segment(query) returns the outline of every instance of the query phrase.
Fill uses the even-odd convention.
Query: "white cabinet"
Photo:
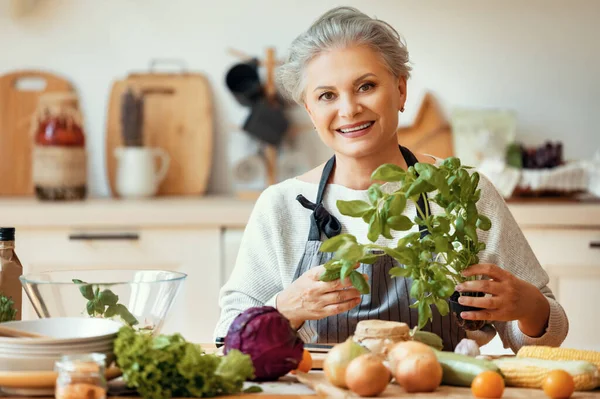
[[[569,333],[562,347],[585,349],[600,350],[600,339],[597,333],[600,328],[600,310],[598,298],[600,291],[600,249],[598,245],[600,241],[600,229],[595,228],[581,229],[571,229],[550,228],[546,229],[525,229],[524,233],[542,265],[549,275],[550,281],[550,286],[558,301],[564,308],[569,320]]]
[[[77,230],[65,228],[51,229],[19,229],[17,237],[17,253],[21,259],[24,267],[24,273],[72,269],[161,269],[183,272],[188,275],[182,289],[176,299],[161,332],[168,333],[180,332],[186,339],[196,342],[211,342],[214,328],[219,318],[218,291],[221,284],[220,273],[221,264],[219,228],[162,228],[83,229]],[[33,318],[37,317],[25,296],[23,318]],[[122,233],[128,234],[129,238],[121,238]]]

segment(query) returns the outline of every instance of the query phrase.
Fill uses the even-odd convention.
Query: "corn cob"
[[[577,360],[590,362],[596,365],[600,372],[600,352],[588,350],[583,350],[564,348],[557,348],[546,346],[524,346],[517,352],[517,357],[533,358],[549,360]]]
[[[573,376],[576,391],[581,391],[592,390],[600,385],[600,374],[596,366],[592,363],[585,361],[560,361],[526,358],[521,357],[517,358],[500,358],[493,361],[500,369],[505,378],[505,382],[508,386],[541,389],[545,378],[551,370],[561,369],[567,372]]]

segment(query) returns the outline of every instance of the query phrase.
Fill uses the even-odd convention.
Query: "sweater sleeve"
[[[523,345],[536,345],[559,346],[567,336],[569,325],[567,316],[563,308],[556,300],[552,292],[548,286],[549,278],[546,272],[541,266],[520,228],[511,213],[503,198],[489,180],[481,175],[480,186],[482,193],[482,199],[477,205],[480,213],[489,217],[492,223],[492,228],[486,232],[479,232],[480,240],[486,242],[486,249],[480,253],[480,263],[488,263],[495,264],[510,272],[517,277],[530,283],[538,288],[548,300],[550,307],[550,312],[546,331],[539,337],[531,337],[523,333],[520,329],[517,320],[506,322],[493,322],[505,348],[510,348],[516,353]]]
[[[276,295],[283,289],[279,267],[278,252],[275,247],[279,242],[277,238],[280,227],[277,220],[279,202],[276,189],[271,186],[262,192],[257,200],[244,231],[234,268],[229,279],[220,290],[219,303],[221,310],[220,318],[214,332],[214,337],[225,337],[232,321],[242,312],[248,308],[260,306],[275,306]]]

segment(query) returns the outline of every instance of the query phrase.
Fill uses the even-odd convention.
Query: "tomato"
[[[570,397],[574,391],[574,381],[572,376],[567,372],[563,370],[552,370],[545,378],[542,387],[547,396],[553,399],[565,399]]]
[[[501,398],[503,394],[505,386],[504,380],[501,375],[493,371],[484,371],[475,377],[471,385],[471,390],[474,396],[480,398]]]
[[[304,349],[302,358],[296,370],[291,371],[292,374],[296,374],[297,371],[308,373],[312,368],[312,357],[310,353],[307,349]]]

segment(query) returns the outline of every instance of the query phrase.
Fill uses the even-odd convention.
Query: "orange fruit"
[[[307,349],[304,349],[302,358],[296,370],[291,371],[292,374],[296,374],[297,371],[308,373],[312,368],[312,357],[310,353]]]
[[[505,386],[504,380],[499,373],[492,371],[484,371],[475,377],[471,385],[471,390],[474,396],[480,398],[501,398],[503,394]]]
[[[542,386],[544,391],[547,396],[553,399],[565,399],[570,397],[573,393],[575,387],[573,377],[567,372],[563,370],[551,370],[545,378]]]

